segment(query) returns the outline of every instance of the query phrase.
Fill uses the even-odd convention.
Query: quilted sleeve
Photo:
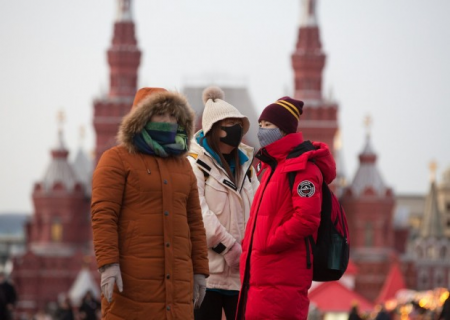
[[[105,152],[100,159],[93,175],[92,188],[91,213],[91,218],[93,233],[94,248],[98,266],[99,268],[104,265],[119,262],[118,231],[118,221],[121,210],[123,194],[126,181],[126,172],[124,168],[123,163],[117,150],[113,148]]]
[[[188,220],[190,231],[192,247],[192,257],[194,274],[204,274],[205,276],[209,276],[209,270],[207,249],[205,232],[199,200],[199,196],[197,184],[197,180],[191,171],[190,179],[191,185],[187,206]]]

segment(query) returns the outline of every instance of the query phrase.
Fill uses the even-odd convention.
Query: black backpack
[[[350,248],[349,243],[349,237],[347,221],[344,211],[336,196],[332,192],[324,180],[322,187],[322,196],[321,219],[318,231],[317,240],[315,243],[312,236],[305,237],[305,241],[308,257],[308,268],[312,267],[309,258],[309,249],[311,245],[314,260],[313,267],[313,281],[330,281],[339,280],[346,270],[348,265]],[[310,150],[316,150],[311,141],[305,141],[292,150],[287,158],[295,158]],[[288,173],[290,188],[292,190],[297,172],[293,171]]]

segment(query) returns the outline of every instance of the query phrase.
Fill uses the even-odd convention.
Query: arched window
[[[365,226],[365,246],[368,247],[373,247],[373,224],[369,222],[367,222]]]
[[[450,288],[450,270],[448,270],[447,281],[447,286],[445,287]]]
[[[419,290],[423,290],[428,289],[429,283],[429,278],[428,274],[424,271],[422,271],[421,273],[420,271],[419,282]]]
[[[424,257],[423,250],[421,246],[417,246],[416,251],[417,258],[422,259]]]
[[[441,247],[440,252],[440,256],[439,254],[440,259],[445,260],[447,255],[447,249],[445,245],[445,244]]]
[[[434,287],[443,287],[444,285],[444,275],[442,270],[440,269],[436,269],[434,273]]]
[[[63,230],[61,222],[59,217],[55,217],[52,222],[51,231],[51,240],[54,242],[60,242],[62,239]]]
[[[435,246],[431,245],[427,248],[427,257],[431,259],[436,259],[437,257],[436,251],[437,251]]]

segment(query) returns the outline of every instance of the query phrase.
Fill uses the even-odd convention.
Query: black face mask
[[[224,137],[220,137],[220,141],[230,146],[235,147],[239,146],[240,142],[241,142],[243,130],[241,125],[239,124],[235,124],[235,125],[227,127],[228,126],[221,126],[221,129],[225,131],[228,134]]]

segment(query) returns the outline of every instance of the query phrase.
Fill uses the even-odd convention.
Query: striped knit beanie
[[[275,102],[269,105],[264,109],[259,118],[258,121],[259,122],[263,120],[267,121],[275,125],[287,134],[294,133],[297,131],[298,124],[304,103],[302,101],[293,99],[286,96],[279,99]]]

